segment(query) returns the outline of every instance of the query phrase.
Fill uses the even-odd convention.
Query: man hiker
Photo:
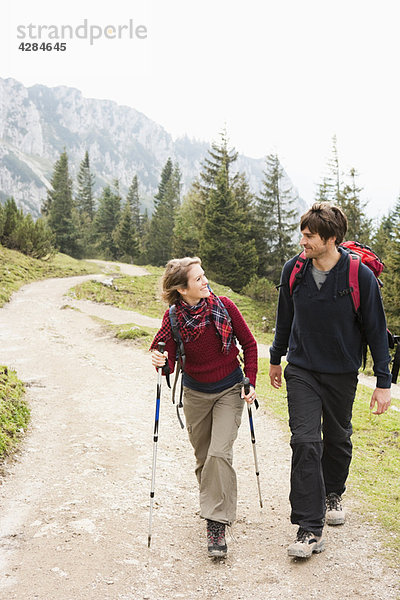
[[[351,426],[352,409],[362,357],[363,339],[368,343],[372,355],[377,383],[369,406],[378,415],[384,413],[390,405],[391,376],[389,370],[390,359],[384,311],[378,284],[373,272],[360,261],[358,272],[361,323],[356,319],[349,287],[349,253],[339,246],[347,232],[347,218],[339,208],[326,202],[314,204],[301,218],[300,227],[302,236],[300,242],[305,254],[305,263],[294,286],[289,285],[290,276],[298,260],[297,256],[288,261],[282,270],[274,341],[270,350],[270,382],[275,389],[281,387],[281,357],[287,355],[287,364],[284,373],[286,379],[292,454],[290,499],[291,507],[291,522],[299,526],[296,539],[288,548],[289,556],[305,558],[324,550],[323,529],[325,521],[329,525],[344,524],[345,514],[341,503],[352,455]]]

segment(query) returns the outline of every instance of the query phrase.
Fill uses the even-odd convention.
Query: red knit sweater
[[[233,372],[240,364],[238,358],[239,351],[236,345],[232,344],[228,354],[222,353],[221,339],[212,321],[195,341],[185,343],[186,360],[185,367],[186,373],[197,381],[204,383],[214,383],[224,378]],[[243,350],[244,356],[244,373],[250,379],[250,383],[255,387],[257,371],[257,344],[238,308],[228,297],[220,297],[230,316],[234,334]],[[172,338],[167,341],[165,349],[168,353],[168,359],[171,372],[175,369],[176,345]],[[169,311],[167,310],[163,318],[163,323],[169,320]]]

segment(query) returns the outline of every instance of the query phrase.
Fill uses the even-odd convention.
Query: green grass
[[[24,255],[19,252],[7,249],[0,245],[0,307],[8,302],[13,292],[17,291],[20,287],[30,282],[41,279],[55,277],[64,277],[76,275],[81,275],[100,272],[100,268],[94,264],[76,260],[68,256],[61,254],[57,254],[45,260],[31,258]]]
[[[122,324],[114,324],[105,319],[92,315],[91,318],[99,324],[104,330],[112,333],[117,339],[130,341],[141,348],[148,350],[149,347],[158,329],[145,326],[140,326],[140,327],[133,323]],[[68,305],[68,304],[63,307],[68,309],[80,311],[79,310]]]
[[[10,453],[15,447],[20,438],[23,434],[29,422],[30,414],[29,408],[24,399],[24,388],[23,384],[17,377],[15,372],[10,370],[4,366],[0,366],[0,457]]]
[[[138,342],[141,347],[148,349],[157,331],[157,329],[146,327],[143,326],[139,327],[133,324],[127,324],[125,325],[111,325],[111,326],[115,332],[115,337],[122,340],[130,340],[136,342]]]
[[[106,286],[99,282],[91,281],[85,282],[76,286],[70,290],[70,295],[80,300],[86,299],[115,306],[122,309],[135,311],[148,316],[161,318],[165,311],[165,306],[161,303],[159,295],[159,274],[150,274],[145,276],[119,276],[114,278],[113,287]]]
[[[390,409],[381,416],[373,415],[368,408],[373,390],[362,385],[358,385],[353,411],[353,456],[348,483],[348,492],[362,502],[364,512],[369,519],[377,521],[386,529],[385,542],[394,553],[400,553],[400,435],[400,412]],[[268,377],[269,363],[266,359],[260,359],[257,389],[259,398],[263,399],[263,406],[276,416],[289,436],[286,390],[284,380],[281,390],[276,390],[270,386]],[[400,409],[400,400],[392,399],[392,404]]]

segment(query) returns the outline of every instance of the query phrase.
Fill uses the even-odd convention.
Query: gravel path
[[[365,524],[353,499],[345,498],[349,511],[346,526],[326,530],[327,551],[305,562],[287,558],[286,549],[297,529],[289,523],[288,491],[290,452],[287,437],[264,409],[256,412],[255,423],[264,505],[260,510],[246,412],[235,448],[235,458],[239,487],[238,520],[228,541],[229,557],[220,563],[208,560],[205,550],[205,525],[198,515],[198,491],[193,470],[194,462],[185,431],[180,430],[165,385],[162,394],[152,546],[148,550],[147,543],[155,395],[155,376],[147,353],[126,342],[117,342],[85,313],[65,308],[67,290],[87,277],[41,281],[22,288],[0,312],[0,362],[14,368],[28,385],[27,397],[32,409],[32,425],[15,460],[5,463],[0,489],[0,597],[9,600],[156,600],[217,598],[221,600],[315,598],[330,600],[353,598],[392,600],[400,597],[399,571],[386,565],[376,526]]]

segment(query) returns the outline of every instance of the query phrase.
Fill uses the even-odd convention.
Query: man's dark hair
[[[325,241],[331,237],[335,237],[335,244],[338,246],[343,240],[347,231],[348,222],[346,216],[340,208],[327,202],[317,202],[301,217],[300,226],[302,232],[307,226],[311,233],[317,233]]]

